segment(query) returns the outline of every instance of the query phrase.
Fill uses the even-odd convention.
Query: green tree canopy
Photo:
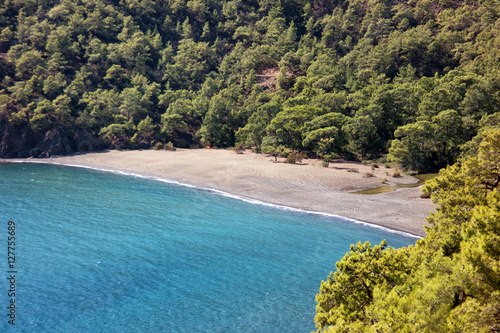
[[[351,250],[336,264],[337,270],[329,275],[327,280],[321,283],[320,292],[316,297],[317,303],[315,321],[319,332],[370,332],[374,331],[395,332],[494,332],[500,328],[500,280],[499,276],[500,254],[500,194],[498,190],[500,179],[500,130],[486,131],[476,156],[442,170],[439,176],[427,182],[422,191],[430,193],[432,200],[439,205],[436,212],[428,218],[427,236],[408,248],[394,249],[388,247],[385,241],[373,247],[368,243],[351,245]]]
[[[295,107],[287,108],[277,114],[276,116],[266,128],[268,135],[275,136],[280,144],[283,144],[296,150],[302,150],[302,134],[304,125],[306,122],[311,120],[322,112],[321,109],[308,106],[297,106]]]

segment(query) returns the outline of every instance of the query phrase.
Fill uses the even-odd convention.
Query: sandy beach
[[[340,161],[331,163],[329,168],[323,168],[320,160],[306,159],[300,164],[294,165],[283,163],[284,159],[280,157],[276,163],[274,157],[247,151],[240,155],[231,150],[205,149],[179,149],[175,151],[157,151],[153,150],[133,151],[111,151],[56,157],[52,159],[36,159],[28,161],[37,162],[77,165],[112,171],[120,171],[172,180],[183,183],[222,191],[242,197],[305,210],[338,215],[424,237],[425,218],[436,206],[428,199],[420,199],[420,187],[410,188],[401,188],[389,193],[369,195],[349,193],[353,191],[377,187],[383,185],[406,184],[416,183],[417,179],[409,176],[391,177],[394,170],[381,166],[372,170],[371,166]],[[367,177],[366,173],[371,173],[376,177]],[[12,158],[9,162],[22,161]],[[386,184],[380,183],[386,177]]]

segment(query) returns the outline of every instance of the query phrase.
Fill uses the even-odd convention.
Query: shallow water
[[[428,173],[430,174],[425,174],[415,175],[414,177],[420,180],[416,183],[412,184],[399,184],[392,186],[382,186],[370,189],[351,192],[349,193],[362,194],[378,194],[390,192],[397,190],[395,189],[404,188],[411,188],[420,186],[425,184],[426,181],[432,179],[438,175],[437,173]]]
[[[28,164],[0,164],[0,247],[6,248],[9,219],[16,223],[16,284],[16,329],[7,323],[8,282],[4,277],[0,282],[0,332],[10,332],[309,332],[314,329],[315,297],[321,283],[353,243],[368,240],[375,244],[386,238],[392,246],[399,247],[414,243],[416,238],[351,222],[345,219],[297,212],[254,204],[197,189],[140,178],[98,171],[52,165]],[[0,262],[0,271],[3,278],[7,271],[7,255],[4,249]]]

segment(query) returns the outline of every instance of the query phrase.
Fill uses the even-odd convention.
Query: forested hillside
[[[389,160],[400,163],[404,168],[422,171],[440,168],[475,151],[480,141],[479,132],[499,126],[500,84],[500,5],[498,1],[362,0],[338,1],[275,0],[231,1],[199,0],[1,0],[0,12],[0,157],[43,156],[111,147],[121,149],[160,147],[169,142],[178,147],[214,146],[226,147],[238,144],[269,152],[286,148],[329,159],[337,154],[356,159],[374,158],[388,153]]]

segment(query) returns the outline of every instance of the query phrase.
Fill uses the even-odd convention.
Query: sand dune
[[[54,157],[52,161],[47,159],[31,160],[51,163],[80,165],[114,171],[122,171],[164,178],[188,184],[219,190],[243,197],[306,210],[334,214],[421,236],[425,235],[424,229],[425,217],[436,208],[430,199],[420,199],[420,188],[399,189],[393,192],[373,195],[352,194],[347,192],[380,186],[383,178],[387,178],[388,184],[408,183],[416,183],[417,179],[406,176],[395,178],[389,176],[394,170],[382,167],[372,170],[370,166],[354,163],[339,162],[331,163],[329,168],[322,167],[319,160],[304,160],[302,164],[296,165],[285,164],[281,158],[274,162],[274,157],[248,152],[237,154],[231,150],[205,149],[179,149],[175,151],[111,151],[60,157]],[[365,173],[372,173],[376,177],[367,177]]]

